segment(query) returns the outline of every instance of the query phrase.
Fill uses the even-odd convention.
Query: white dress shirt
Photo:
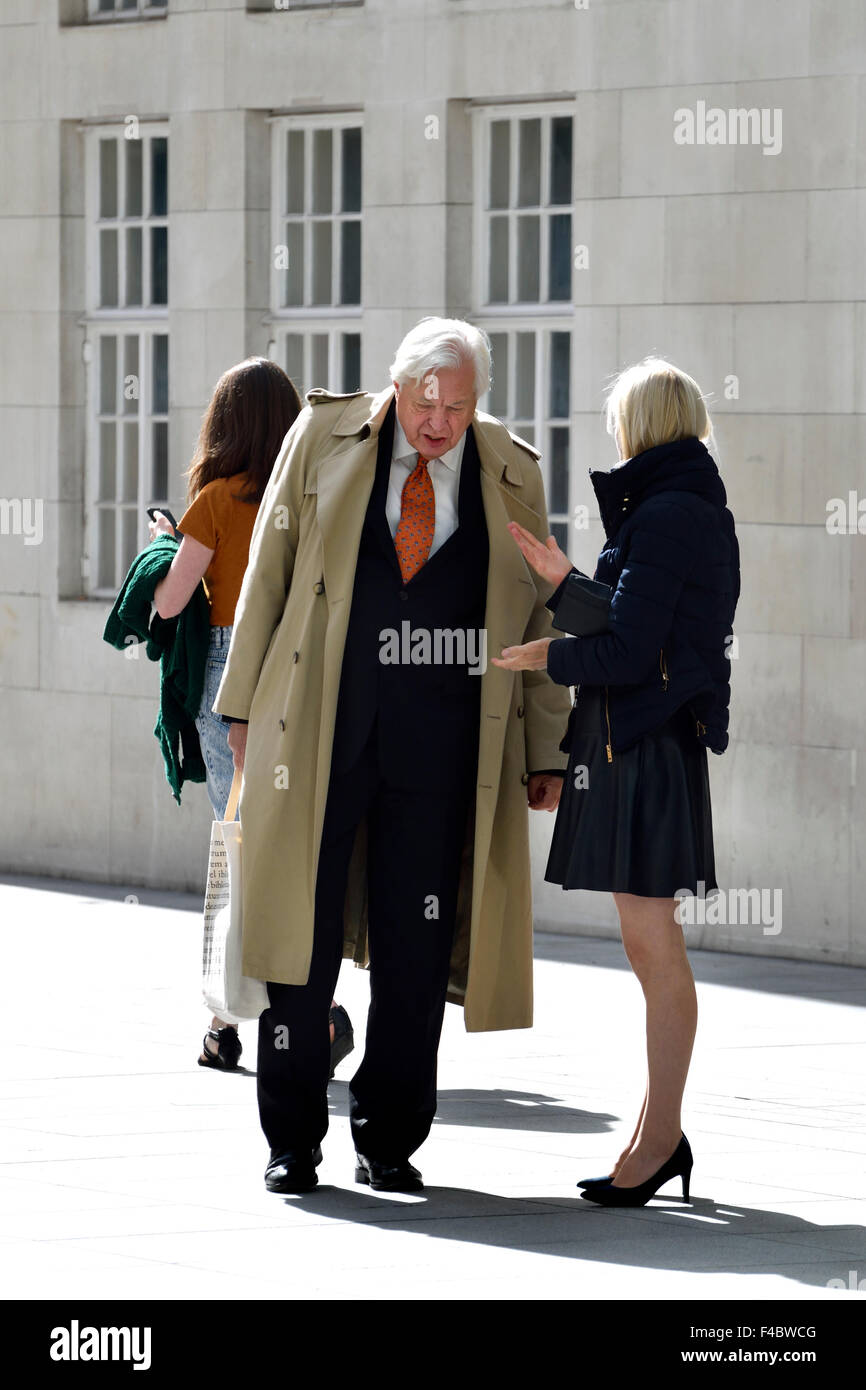
[[[458,501],[460,472],[466,436],[465,430],[457,444],[439,458],[428,462],[428,471],[432,482],[435,502],[435,523],[434,536],[429,555],[433,555],[458,528]],[[419,452],[411,448],[399,419],[395,419],[394,441],[386,505],[386,516],[392,536],[396,534],[401,512],[402,489],[417,465]]]

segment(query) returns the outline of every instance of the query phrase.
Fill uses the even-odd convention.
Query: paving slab
[[[540,933],[536,942],[536,1024],[518,1032],[467,1036],[458,1009],[447,1008],[440,1058],[440,1106],[430,1138],[416,1157],[428,1185],[420,1195],[375,1194],[354,1184],[347,1086],[359,1057],[368,1000],[368,976],[344,962],[337,994],[351,1014],[360,1048],[341,1064],[329,1091],[330,1126],[318,1190],[298,1198],[275,1198],[262,1187],[267,1150],[258,1126],[255,1096],[256,1024],[241,1025],[242,1069],[228,1076],[196,1067],[206,1015],[199,1001],[200,903],[191,895],[7,876],[0,880],[0,930],[9,979],[24,983],[9,992],[4,1073],[0,1079],[0,1288],[6,1298],[137,1300],[199,1300],[217,1274],[221,1299],[567,1300],[858,1299],[866,1294],[866,972],[852,968],[720,952],[691,954],[699,991],[700,1025],[684,1120],[695,1154],[691,1203],[683,1204],[673,1182],[644,1209],[608,1212],[581,1200],[576,1180],[606,1170],[632,1127],[643,1089],[642,997],[618,942]]]

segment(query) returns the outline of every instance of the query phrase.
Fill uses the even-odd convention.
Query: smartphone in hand
[[[146,508],[147,514],[152,521],[156,519],[155,515],[156,511],[162,513],[176,530],[177,528],[177,521],[167,506],[161,505],[156,505]]]

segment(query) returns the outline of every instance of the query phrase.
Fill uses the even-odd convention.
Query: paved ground
[[[290,1199],[269,1196],[261,1184],[266,1152],[257,1124],[253,1070],[224,1076],[194,1065],[205,1019],[198,1002],[199,904],[189,896],[139,892],[140,902],[125,902],[123,889],[6,878],[0,881],[0,920],[7,977],[2,1077],[2,1293],[13,1298],[201,1298],[209,1289],[222,1298],[447,1299],[851,1299],[848,1286],[866,1285],[866,974],[854,969],[695,952],[702,1022],[684,1121],[696,1156],[690,1207],[673,1195],[637,1212],[604,1211],[578,1200],[576,1178],[605,1170],[636,1113],[643,1078],[640,993],[617,944],[544,935],[537,939],[537,1024],[532,1031],[468,1036],[458,1010],[449,1007],[441,1052],[439,1117],[418,1159],[428,1187],[417,1196],[380,1196],[354,1185],[346,1088],[357,1053],[343,1063],[330,1090],[332,1121],[317,1193]],[[362,1036],[367,994],[365,974],[345,965],[338,994]],[[255,1067],[255,1026],[244,1026],[245,1063]]]

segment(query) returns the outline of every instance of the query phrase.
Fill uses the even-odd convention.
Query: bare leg
[[[619,912],[625,951],[645,995],[648,1077],[644,1106],[631,1149],[615,1173],[617,1186],[635,1186],[645,1181],[672,1155],[681,1137],[681,1103],[691,1057],[697,1021],[697,998],[681,927],[675,918],[676,900],[617,893],[613,895]]]
[[[647,1091],[648,1087],[645,1090],[644,1097],[636,1124],[632,1135],[617,1159],[611,1172],[612,1179],[615,1180],[620,1170],[636,1142],[643,1120],[646,1108]]]

